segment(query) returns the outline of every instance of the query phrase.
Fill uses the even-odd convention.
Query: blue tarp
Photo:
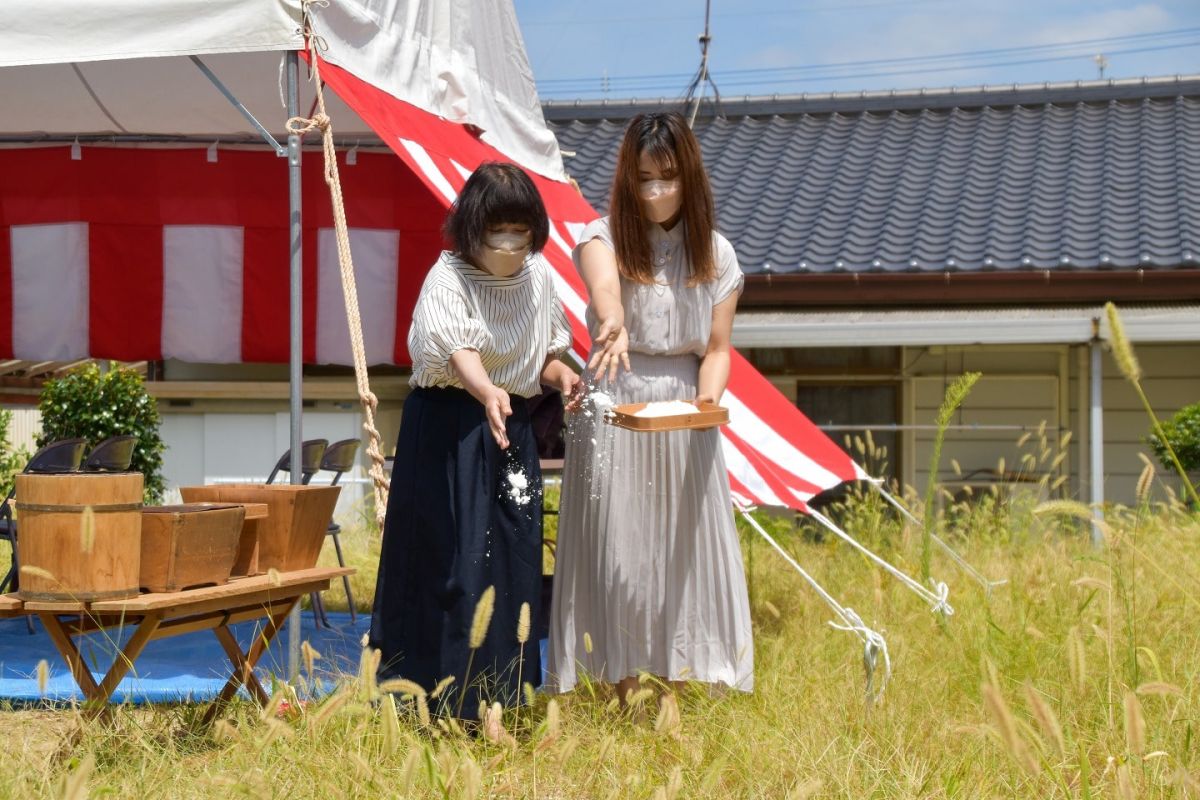
[[[205,630],[150,642],[114,693],[113,701],[139,703],[202,701],[215,697],[227,680],[232,667],[212,631]],[[34,621],[36,633],[30,636],[24,619],[0,620],[0,699],[14,702],[83,700],[83,696],[41,623]],[[369,615],[360,615],[352,626],[348,613],[329,613],[332,629],[316,629],[310,611],[302,614],[302,635],[321,656],[314,670],[330,684],[334,675],[357,674],[362,637],[371,624]],[[103,672],[113,661],[113,652],[133,634],[133,625],[125,629],[92,633],[74,639],[98,683],[103,677]],[[260,660],[257,672],[267,688],[271,674],[286,677],[287,631],[285,627]],[[263,623],[249,622],[230,626],[245,651]],[[48,663],[50,677],[44,693],[38,688],[37,665],[43,659]]]
[[[213,699],[224,685],[232,668],[213,632],[205,630],[150,642],[112,696],[114,702],[147,703],[198,702]],[[84,698],[41,623],[35,621],[35,634],[29,634],[24,618],[0,620],[0,702],[65,702]],[[348,613],[328,612],[332,628],[315,628],[311,612],[302,613],[302,637],[322,656],[315,664],[317,693],[332,687],[340,677],[357,674],[362,645],[361,641],[370,624],[370,616],[360,614],[353,625]],[[133,626],[122,631],[112,630],[74,638],[97,683],[113,660],[115,649],[123,645],[133,633]],[[256,671],[269,692],[271,675],[286,677],[287,628],[283,629],[260,660]],[[261,629],[262,622],[248,622],[230,626],[244,652]],[[50,676],[44,694],[38,688],[37,665],[43,659],[47,662]],[[548,644],[544,639],[539,641],[544,671]]]

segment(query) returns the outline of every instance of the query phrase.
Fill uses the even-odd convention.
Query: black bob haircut
[[[538,191],[530,177],[520,168],[512,164],[497,162],[484,162],[471,174],[450,210],[443,227],[443,234],[456,253],[471,258],[483,248],[488,227],[503,224],[520,224],[528,227],[532,235],[531,253],[538,253],[545,247],[549,233],[549,225],[544,204]]]

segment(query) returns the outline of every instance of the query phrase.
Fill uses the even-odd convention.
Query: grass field
[[[955,614],[941,623],[917,597],[854,553],[785,518],[761,518],[817,580],[887,637],[894,671],[881,703],[865,703],[861,644],[850,634],[829,628],[830,612],[784,561],[742,524],[743,548],[751,580],[756,650],[755,693],[713,695],[696,688],[660,708],[648,683],[641,720],[619,713],[604,688],[590,685],[555,701],[538,694],[532,707],[505,715],[501,735],[465,737],[436,722],[426,728],[410,701],[376,700],[373,682],[350,676],[330,699],[291,713],[239,704],[207,734],[195,729],[196,707],[121,709],[112,726],[84,725],[71,709],[19,709],[2,713],[7,745],[0,752],[0,797],[434,797],[645,798],[1200,797],[1200,522],[1177,504],[1110,511],[1108,546],[1094,549],[1071,508],[1031,513],[1028,505],[982,497],[942,518],[942,532],[986,576],[1009,580],[989,596],[935,551],[934,574],[951,584]],[[846,526],[911,575],[919,572],[920,530],[901,526],[875,499],[859,497],[838,512]],[[378,537],[364,529],[349,536],[360,606],[370,602]],[[342,594],[335,589],[326,596],[335,608]]]

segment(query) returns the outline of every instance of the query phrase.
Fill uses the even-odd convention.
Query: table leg
[[[38,615],[63,659],[67,664],[77,684],[83,692],[87,700],[94,701],[100,699],[100,690],[74,642],[66,631],[60,619],[52,613],[43,613]]]
[[[280,610],[270,616],[264,629],[255,639],[247,653],[243,654],[228,628],[224,625],[214,628],[214,632],[225,650],[233,667],[233,672],[218,696],[209,707],[202,718],[201,725],[209,725],[214,721],[220,711],[233,697],[243,682],[257,702],[266,705],[267,695],[254,673],[253,669],[271,641],[283,626],[293,606],[300,601],[298,597],[286,602],[281,606],[275,605]]]
[[[270,700],[254,672],[253,666],[249,661],[246,655],[241,650],[236,640],[228,627],[222,626],[214,629],[214,633],[222,645],[231,663],[234,667],[236,674],[240,675],[241,680],[251,694],[258,703],[265,706]]]
[[[122,679],[133,666],[148,642],[152,639],[161,622],[161,616],[149,615],[142,618],[130,639],[117,655],[100,684],[96,684],[76,645],[57,616],[51,613],[39,614],[54,643],[66,662],[87,700],[85,714],[91,718],[105,713],[112,694]]]

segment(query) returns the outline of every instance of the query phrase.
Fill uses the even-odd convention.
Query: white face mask
[[[511,254],[521,253],[525,254],[531,246],[532,234],[528,233],[496,232],[490,232],[485,235],[484,242],[487,248],[494,250]]]
[[[651,180],[643,181],[639,187],[639,192],[646,217],[652,221],[660,224],[669,220],[677,214],[682,204],[682,199],[680,195],[681,185],[678,179],[672,180]]]
[[[532,233],[488,232],[484,238],[484,246],[479,255],[479,259],[487,271],[495,275],[507,277],[519,271],[529,253],[532,241]]]

